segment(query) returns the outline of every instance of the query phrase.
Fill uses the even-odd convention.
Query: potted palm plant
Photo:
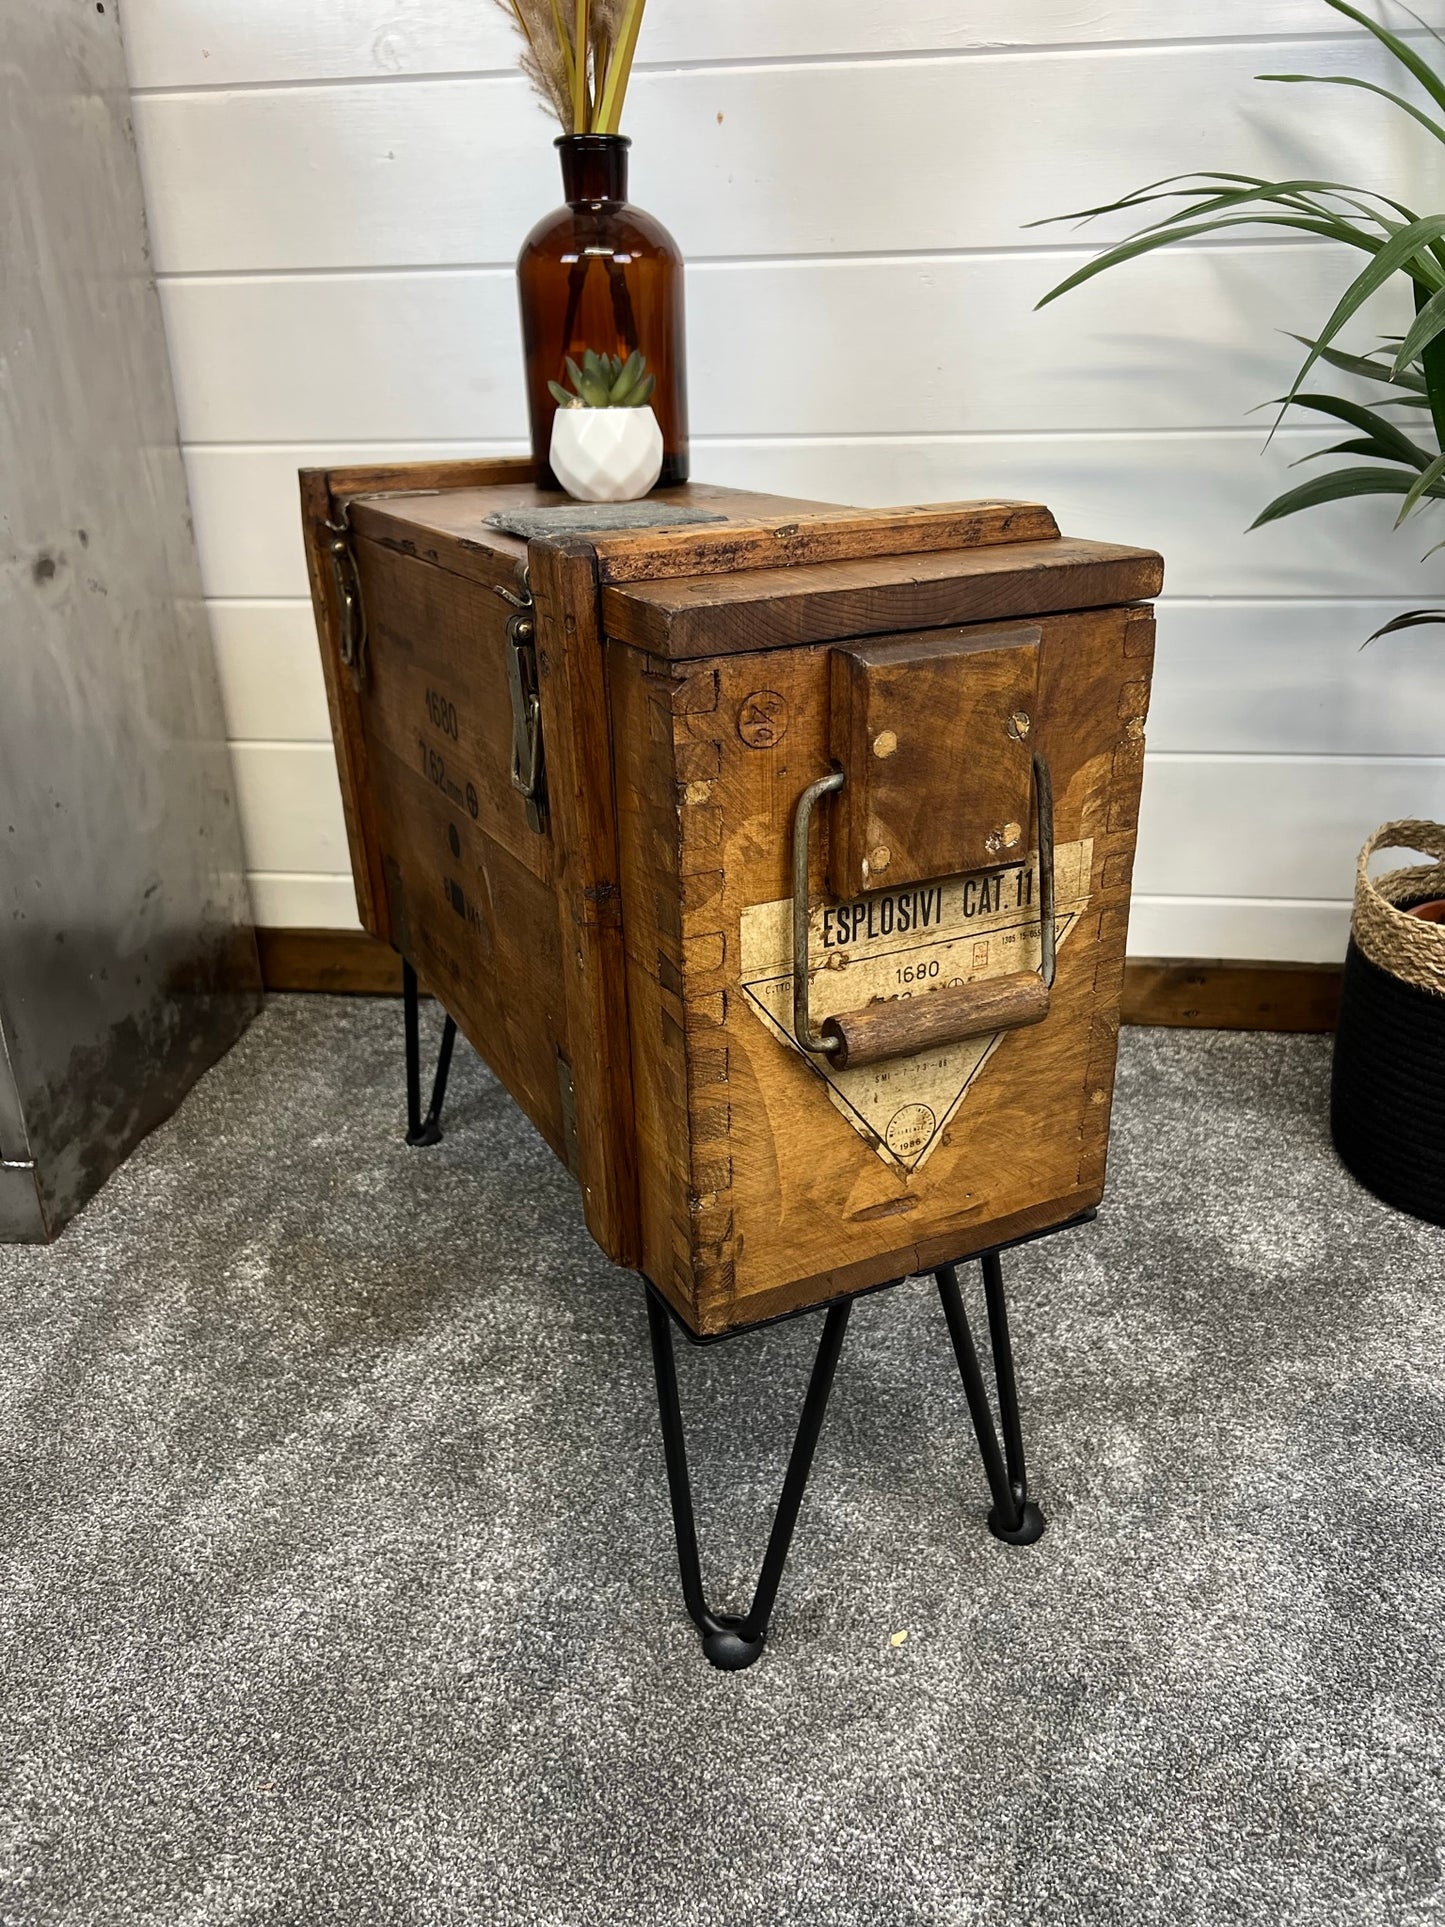
[[[1445,214],[1420,214],[1389,195],[1336,182],[1217,172],[1171,177],[1062,220],[1146,210],[1150,218],[1133,235],[1103,251],[1044,295],[1040,307],[1107,270],[1172,245],[1242,227],[1292,230],[1341,244],[1367,257],[1316,335],[1299,338],[1306,355],[1278,410],[1302,410],[1343,425],[1347,436],[1319,453],[1341,460],[1285,491],[1261,509],[1254,528],[1329,502],[1375,495],[1399,497],[1398,527],[1445,496]],[[1445,921],[1445,826],[1412,819],[1383,826],[1360,854],[1334,1061],[1331,1112],[1333,1138],[1344,1162],[1379,1197],[1432,1222],[1445,1224]],[[1427,55],[1346,0],[1323,0],[1324,5],[1369,31],[1418,90],[1416,99],[1359,75],[1267,74],[1258,78],[1275,84],[1350,87],[1383,97],[1445,145],[1445,60]],[[1375,298],[1404,280],[1414,316],[1406,331],[1361,354],[1344,346],[1345,331]],[[1397,847],[1420,849],[1433,860],[1372,879],[1367,864],[1376,849]],[[1317,379],[1331,368],[1371,385],[1374,406],[1329,391]],[[1421,607],[1397,616],[1374,635],[1445,621],[1445,608]],[[1411,13],[1408,17],[1444,47],[1442,37]]]

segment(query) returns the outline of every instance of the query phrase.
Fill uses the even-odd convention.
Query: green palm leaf
[[[1406,475],[1379,468],[1352,467],[1317,476],[1278,497],[1265,508],[1251,525],[1253,529],[1295,513],[1336,500],[1375,494],[1405,494],[1411,483]]]
[[[1445,492],[1440,485],[1445,479],[1445,454],[1441,454],[1415,478],[1407,492],[1396,520],[1396,528],[1404,522],[1422,498],[1427,494],[1438,495]]]
[[[1346,184],[1323,180],[1305,179],[1278,181],[1231,171],[1196,171],[1164,177],[1111,202],[1026,223],[1025,227],[1037,227],[1071,220],[1083,224],[1102,215],[1130,210],[1169,198],[1204,200],[1244,188],[1273,197],[1302,197],[1312,194],[1329,194],[1343,198],[1375,219],[1379,218],[1368,205],[1369,200],[1381,201],[1407,221],[1417,218],[1409,208],[1376,190],[1362,190]],[[1181,210],[1174,219],[1185,219],[1203,209]],[[1177,185],[1183,181],[1198,184],[1186,187]]]
[[[1445,271],[1437,262],[1419,252],[1445,235],[1445,216],[1429,216],[1410,223],[1381,246],[1340,299],[1291,386],[1289,400],[1297,394],[1305,378],[1326,347],[1366,301],[1389,281],[1393,274],[1402,270],[1433,290],[1445,280]]]
[[[1372,410],[1352,401],[1323,394],[1297,394],[1280,405],[1304,408],[1344,422],[1358,431],[1376,445],[1374,449],[1350,447],[1347,452],[1373,452],[1385,459],[1404,463],[1417,471],[1425,469],[1433,460],[1430,452],[1412,440],[1399,426]]]
[[[1320,349],[1320,358],[1331,365],[1353,375],[1415,390],[1418,398],[1411,404],[1409,396],[1391,397],[1397,405],[1426,405],[1424,394],[1425,384],[1423,378],[1402,367],[1397,370],[1390,362],[1352,355],[1333,347]],[[1319,348],[1319,343],[1308,337],[1290,332],[1290,337],[1307,348]]]
[[[1273,182],[1258,179],[1245,186],[1217,192],[1197,191],[1196,206],[1173,213],[1139,231],[1146,232],[1175,223],[1224,212],[1252,201],[1291,207],[1348,225],[1334,209],[1320,204],[1310,196],[1327,193],[1345,201],[1381,226],[1388,234],[1398,231],[1395,224],[1386,222],[1354,191],[1332,183],[1292,180]],[[1409,219],[1418,218],[1391,201],[1392,207]],[[1188,198],[1188,191],[1181,191],[1179,198]]]
[[[1418,358],[1438,445],[1445,450],[1445,340],[1438,336],[1423,347]],[[1424,288],[1417,282],[1413,290],[1417,324],[1429,303],[1429,298]]]
[[[1325,0],[1335,11],[1351,19],[1371,33],[1420,84],[1439,107],[1445,110],[1445,83],[1430,65],[1405,42],[1376,21],[1345,0]]]
[[[1387,635],[1417,626],[1445,625],[1445,609],[1418,609],[1404,614],[1383,625],[1366,638],[1366,644]]]
[[[1434,27],[1410,7],[1404,4],[1404,0],[1397,0],[1401,10],[1423,30],[1441,45],[1445,47],[1445,37]]]
[[[1364,456],[1368,465],[1349,465],[1314,474],[1277,497],[1257,517],[1254,528],[1322,504],[1373,495],[1399,496],[1401,522],[1426,498],[1445,499],[1445,439],[1445,215],[1421,215],[1385,193],[1309,178],[1274,181],[1246,174],[1197,171],[1163,178],[1109,203],[1050,219],[1086,222],[1105,215],[1141,213],[1147,223],[1066,276],[1037,302],[1040,309],[1106,270],[1168,246],[1226,234],[1235,227],[1278,228],[1350,246],[1368,257],[1315,336],[1293,336],[1308,352],[1278,410],[1298,407],[1344,424],[1355,433],[1328,447],[1311,450],[1301,462]],[[1329,8],[1367,31],[1422,88],[1441,118],[1392,88],[1355,75],[1264,74],[1259,79],[1287,85],[1343,85],[1378,97],[1402,111],[1445,147],[1445,74],[1350,0],[1325,0]],[[1367,302],[1401,274],[1413,285],[1415,318],[1409,332],[1371,353],[1351,354],[1338,345],[1341,334]],[[1375,406],[1304,390],[1316,362],[1383,387]],[[1427,410],[1434,433],[1426,447],[1379,408]],[[1381,630],[1418,621],[1445,621],[1445,611],[1421,611]],[[1443,46],[1445,37],[1426,27]]]
[[[1302,466],[1309,462],[1340,454],[1357,454],[1383,460],[1395,460],[1379,444],[1367,437],[1349,439],[1322,449],[1311,451],[1288,464],[1291,468]],[[1412,463],[1410,469],[1412,477],[1416,469]]]
[[[1395,369],[1401,369],[1422,356],[1425,350],[1440,335],[1445,332],[1445,288],[1434,293],[1419,310],[1408,334],[1404,337],[1395,359]]]
[[[1343,238],[1338,225],[1322,219],[1310,219],[1300,216],[1251,214],[1225,217],[1135,237],[1106,251],[1067,277],[1043,296],[1035,306],[1040,309],[1113,266],[1185,239],[1242,225],[1277,226],[1315,234],[1335,241]],[[1362,237],[1360,241],[1351,243],[1369,251],[1389,245]]]
[[[1259,74],[1256,78],[1270,83],[1336,85],[1351,87],[1380,96],[1406,112],[1443,144],[1445,144],[1445,127],[1403,97],[1380,85],[1354,76],[1341,75],[1269,74]]]

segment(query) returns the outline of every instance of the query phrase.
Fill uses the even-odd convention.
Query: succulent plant
[[[548,382],[549,390],[562,408],[594,408],[641,407],[647,405],[655,389],[655,376],[646,372],[646,361],[640,351],[634,350],[625,361],[615,355],[599,354],[588,348],[580,367],[570,356],[566,360],[566,371],[574,393],[555,381]]]

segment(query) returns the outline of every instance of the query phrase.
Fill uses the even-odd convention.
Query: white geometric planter
[[[663,438],[652,407],[559,408],[554,418],[550,451],[551,467],[562,487],[577,500],[593,502],[623,502],[641,499],[656,484],[663,461]]]

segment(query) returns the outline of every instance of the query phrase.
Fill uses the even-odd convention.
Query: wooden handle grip
[[[1024,972],[898,999],[881,1000],[856,1011],[829,1017],[821,1024],[821,1036],[839,1041],[829,1060],[835,1069],[855,1068],[1005,1029],[1029,1026],[1042,1021],[1049,1010],[1050,992],[1036,972]]]

